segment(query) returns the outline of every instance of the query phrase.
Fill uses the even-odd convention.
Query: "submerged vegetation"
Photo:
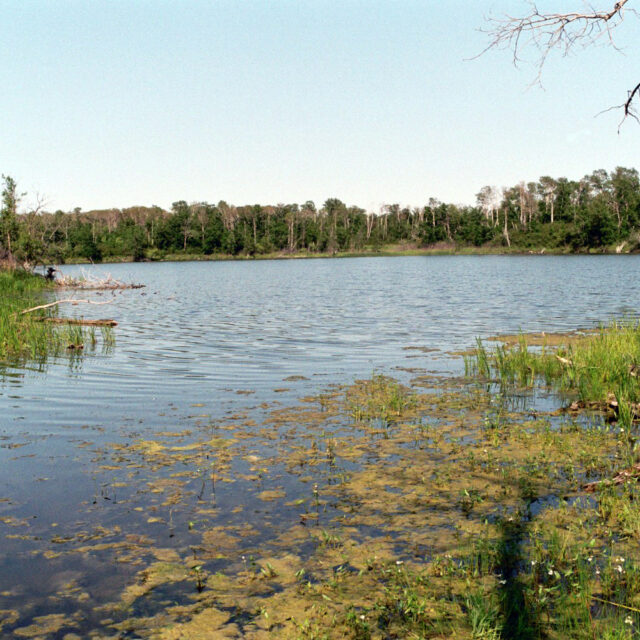
[[[78,575],[66,585],[57,583],[45,616],[39,603],[17,606],[19,591],[7,590],[0,615],[0,629],[17,637],[58,637],[76,632],[86,637],[301,639],[466,638],[470,639],[632,639],[640,636],[640,514],[637,508],[640,488],[632,471],[637,462],[635,414],[622,409],[637,402],[633,389],[638,326],[621,323],[595,333],[567,336],[518,337],[490,351],[481,346],[467,361],[468,379],[440,377],[417,371],[408,383],[379,374],[346,386],[335,386],[290,408],[277,403],[212,422],[200,408],[187,428],[141,436],[139,427],[122,441],[90,446],[93,500],[78,506],[78,523],[38,524],[7,502],[1,520],[13,530],[6,543],[26,545],[26,552],[59,572],[66,566],[115,566],[129,577],[122,589],[120,577],[98,601],[91,596],[88,576]],[[550,386],[577,399],[570,411],[558,410],[559,401]],[[526,389],[547,396],[547,409],[526,402]],[[611,394],[616,394],[618,409],[612,412]]]
[[[0,361],[19,358],[39,358],[65,352],[82,350],[86,347],[95,347],[98,341],[96,328],[70,325],[57,325],[45,321],[54,313],[52,309],[41,309],[28,313],[23,313],[28,309],[41,305],[48,293],[52,292],[52,286],[43,277],[21,270],[0,270]],[[113,340],[112,332],[107,326],[100,329],[103,344],[111,344]]]

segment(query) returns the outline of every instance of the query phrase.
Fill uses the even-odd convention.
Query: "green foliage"
[[[14,179],[9,176],[2,175],[2,180],[4,184],[2,192],[2,204],[0,208],[0,242],[6,251],[10,254],[14,251],[13,243],[18,232],[17,208],[20,198],[17,192],[17,185]]]
[[[532,387],[537,379],[564,392],[576,394],[581,402],[603,406],[614,402],[619,419],[630,425],[634,413],[640,411],[640,385],[637,378],[640,373],[640,322],[614,322],[607,327],[602,327],[595,333],[582,336],[567,337],[566,342],[554,347],[543,345],[539,348],[530,348],[524,336],[515,344],[499,345],[489,352],[480,341],[473,357],[466,360],[467,373],[480,375],[486,378],[494,377],[504,384],[516,384],[523,387]]]
[[[602,251],[626,241],[625,250],[640,250],[640,180],[636,170],[618,167],[611,173],[599,169],[577,181],[543,176],[537,181],[504,189],[501,195],[492,187],[483,187],[477,195],[478,206],[461,206],[430,199],[427,206],[410,208],[395,204],[386,205],[379,214],[368,213],[357,206],[349,206],[337,198],[328,198],[320,209],[314,203],[234,206],[222,201],[217,203],[175,201],[169,212],[155,206],[68,213],[17,212],[20,198],[14,179],[4,175],[0,221],[0,244],[20,260],[34,262],[70,259],[96,261],[107,258],[154,259],[167,254],[197,255],[256,256],[268,254],[376,252],[386,247],[407,247],[413,249],[445,242],[448,248],[480,247],[503,250]]]

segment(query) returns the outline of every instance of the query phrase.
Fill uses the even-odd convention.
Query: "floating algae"
[[[513,637],[517,621],[530,630],[529,637],[579,637],[584,628],[597,637],[637,625],[640,588],[637,547],[640,531],[636,486],[608,487],[589,497],[580,489],[585,480],[610,477],[634,448],[631,436],[601,422],[515,410],[506,393],[499,397],[473,381],[422,374],[407,385],[380,375],[303,399],[294,407],[268,405],[251,413],[235,413],[217,424],[203,423],[92,449],[95,490],[85,518],[103,521],[101,526],[61,521],[48,532],[7,502],[2,503],[6,530],[38,527],[30,543],[40,560],[57,568],[75,563],[76,573],[57,588],[56,595],[77,613],[38,618],[12,605],[20,594],[6,594],[8,606],[0,612],[2,633],[33,633],[32,637],[78,633],[82,637],[189,638],[298,638]],[[114,566],[114,574],[94,596],[91,569]],[[594,608],[595,598],[615,604]]]
[[[15,637],[24,638],[42,638],[58,632],[64,628],[72,628],[76,626],[74,619],[63,614],[50,614],[50,615],[35,617],[31,625],[14,628],[13,633]]]

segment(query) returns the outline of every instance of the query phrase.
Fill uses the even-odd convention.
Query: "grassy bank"
[[[0,271],[0,361],[18,358],[34,358],[57,354],[65,351],[81,349],[85,346],[95,346],[97,342],[96,329],[79,326],[56,326],[42,322],[45,317],[55,314],[54,310],[40,310],[22,315],[21,311],[47,302],[47,293],[53,292],[53,286],[42,277],[20,270]],[[104,336],[107,341],[111,340],[109,331],[104,331]]]

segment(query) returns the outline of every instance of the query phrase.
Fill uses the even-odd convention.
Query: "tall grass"
[[[560,391],[576,393],[579,399],[585,403],[605,404],[615,399],[622,408],[626,404],[637,404],[640,400],[640,325],[638,321],[612,322],[591,334],[568,338],[566,342],[556,347],[543,346],[536,350],[528,346],[526,336],[521,336],[517,344],[497,346],[494,350],[487,350],[479,340],[474,357],[466,359],[467,373],[494,379],[502,383],[515,384],[524,387],[530,387],[539,380]]]
[[[0,361],[18,358],[34,358],[61,353],[70,347],[95,346],[97,341],[95,329],[76,326],[54,325],[41,322],[43,318],[55,314],[54,310],[39,310],[21,316],[23,310],[46,302],[46,293],[52,286],[43,278],[24,271],[0,271]],[[102,331],[103,344],[110,344],[113,340],[111,330]]]

